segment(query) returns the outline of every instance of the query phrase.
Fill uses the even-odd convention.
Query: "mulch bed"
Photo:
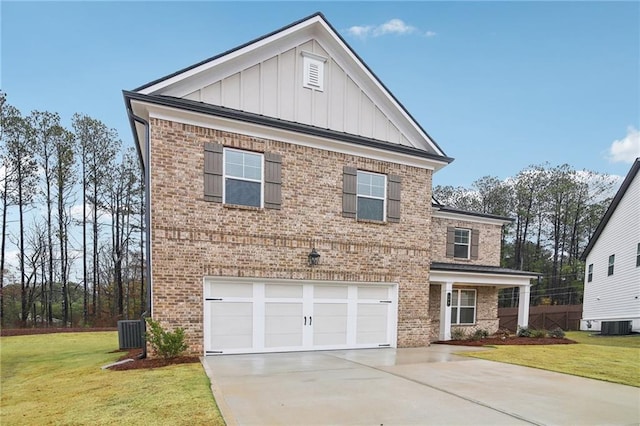
[[[514,337],[490,337],[477,340],[461,340],[439,341],[433,343],[442,344],[464,346],[477,346],[500,345],[543,345],[566,344],[575,344],[575,341],[565,338],[552,338]]]
[[[120,360],[133,359],[134,361],[112,366],[109,370],[121,371],[139,369],[148,369],[159,368],[172,365],[201,362],[198,356],[182,356],[169,359],[157,358],[147,358],[141,359],[137,358],[142,354],[142,349],[132,349],[118,359]]]

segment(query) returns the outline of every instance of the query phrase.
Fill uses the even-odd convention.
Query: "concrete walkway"
[[[536,369],[458,356],[452,353],[479,349],[441,345],[434,345],[428,348],[358,350],[215,356],[203,358],[203,364],[211,380],[214,396],[228,425],[482,425],[511,425],[528,424],[551,425],[640,425],[640,389]]]

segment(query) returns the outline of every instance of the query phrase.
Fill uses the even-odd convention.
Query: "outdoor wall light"
[[[313,248],[311,252],[308,255],[308,262],[309,266],[314,266],[319,264],[319,262],[321,255],[317,252],[315,248]]]

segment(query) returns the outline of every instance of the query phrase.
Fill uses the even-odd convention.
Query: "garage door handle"
[[[310,315],[309,320],[309,324],[311,327],[312,323],[312,318]]]
[[[304,316],[304,324],[306,327],[307,318],[308,317]]]

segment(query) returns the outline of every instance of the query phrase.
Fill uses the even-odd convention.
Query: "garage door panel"
[[[257,281],[250,283],[205,282],[205,350],[210,353],[235,353],[329,349],[377,347],[394,343],[395,300],[389,285],[337,284],[324,284],[308,282],[288,283],[266,283]]]

